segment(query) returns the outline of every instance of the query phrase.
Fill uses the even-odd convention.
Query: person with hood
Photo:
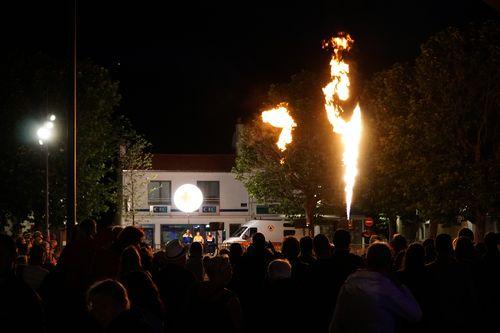
[[[330,326],[329,332],[333,333],[356,332],[368,333],[373,332],[395,332],[397,320],[405,320],[409,322],[419,322],[422,317],[422,312],[417,302],[409,290],[394,279],[391,275],[392,258],[391,251],[388,245],[384,243],[374,243],[368,248],[366,262],[367,268],[351,274],[341,288],[337,301],[336,308]]]

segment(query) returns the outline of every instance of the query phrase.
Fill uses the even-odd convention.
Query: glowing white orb
[[[50,121],[52,122],[56,120],[56,116],[55,115],[51,115],[49,118]]]
[[[37,130],[37,135],[40,140],[46,140],[50,138],[51,134],[51,133],[50,129],[44,126]]]
[[[203,202],[203,195],[200,189],[196,186],[192,184],[184,184],[177,189],[174,194],[174,202],[177,208],[182,211],[188,213],[193,212],[199,209],[199,208]]]

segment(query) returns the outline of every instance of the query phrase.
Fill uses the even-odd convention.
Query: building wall
[[[162,237],[162,225],[205,226],[212,222],[224,222],[224,236],[229,237],[230,224],[240,225],[251,219],[255,214],[255,206],[249,200],[249,196],[243,184],[235,179],[233,174],[229,172],[201,172],[147,171],[143,173],[144,180],[137,182],[142,184],[142,187],[135,192],[139,195],[135,199],[135,206],[137,211],[135,217],[135,221],[140,225],[154,229],[154,243],[157,248],[164,242],[165,237]],[[219,190],[220,198],[219,209],[217,213],[206,213],[194,212],[189,214],[179,211],[173,201],[173,196],[178,187],[187,183],[196,185],[198,181],[219,181]],[[171,196],[172,200],[170,212],[151,212],[148,202],[148,194],[147,185],[148,181],[171,181]],[[132,223],[124,218],[125,214],[122,214],[122,224],[126,225]],[[127,171],[124,171],[124,178],[127,177]]]

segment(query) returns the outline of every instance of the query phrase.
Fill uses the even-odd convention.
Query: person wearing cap
[[[185,268],[187,258],[186,257],[187,247],[183,246],[177,238],[169,241],[166,245],[163,257],[164,265],[160,268],[155,281],[158,287],[162,299],[165,305],[165,309],[167,314],[166,322],[172,327],[172,331],[180,331],[183,326],[183,317],[186,303],[189,294],[196,282],[194,274]]]

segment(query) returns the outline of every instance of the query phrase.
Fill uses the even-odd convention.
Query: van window
[[[252,227],[251,229],[250,227],[250,238],[254,236],[257,232],[257,228],[256,227]]]
[[[249,228],[245,226],[244,226],[242,227],[241,227],[235,232],[230,236],[232,237],[239,237]]]
[[[293,223],[287,222],[286,222],[282,225],[285,227],[293,227]]]
[[[285,230],[284,229],[283,234],[284,237],[291,236],[295,235],[295,230]]]

